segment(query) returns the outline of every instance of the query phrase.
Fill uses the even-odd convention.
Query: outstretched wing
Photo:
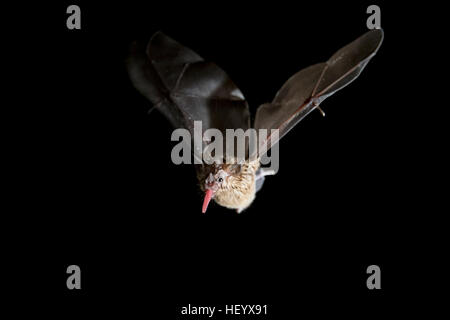
[[[136,42],[132,45],[130,55],[127,61],[129,75],[135,87],[152,102],[154,106],[166,116],[175,128],[187,128],[191,133],[191,137],[194,137],[194,121],[201,121],[203,131],[212,128],[220,129],[225,137],[225,129],[234,129],[241,128],[245,131],[250,125],[250,119],[248,105],[242,93],[231,80],[226,73],[213,63],[204,61],[199,55],[175,41],[161,32],[157,32],[153,35],[146,48],[141,47]]]
[[[370,60],[376,53],[383,40],[383,32],[380,28],[368,32],[339,50],[325,63],[320,63],[306,68],[293,75],[280,89],[271,103],[263,104],[258,108],[254,125],[255,129],[269,129],[267,137],[258,143],[261,148],[269,148],[277,143],[281,138],[310,112],[316,108],[322,101],[355,80]],[[279,129],[277,141],[270,133],[270,129]]]

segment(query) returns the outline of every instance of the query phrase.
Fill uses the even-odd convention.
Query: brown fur
[[[250,162],[246,162],[239,166],[232,164],[224,164],[202,165],[197,171],[197,176],[200,184],[200,188],[204,191],[205,180],[209,173],[215,173],[222,169],[226,171],[230,174],[222,185],[214,195],[214,201],[220,205],[232,209],[236,209],[240,212],[249,206],[253,201],[255,197],[255,174],[259,167],[260,166],[259,159]]]

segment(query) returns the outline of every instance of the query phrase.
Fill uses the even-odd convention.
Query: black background
[[[411,265],[419,262],[415,255],[420,249],[420,234],[412,225],[418,221],[411,208],[420,209],[419,199],[412,196],[411,168],[405,153],[412,143],[405,104],[399,95],[399,77],[407,63],[398,59],[406,37],[396,21],[402,11],[380,2],[385,40],[378,53],[357,80],[322,104],[326,118],[314,111],[283,139],[280,145],[280,171],[275,177],[268,177],[252,206],[240,215],[212,203],[206,215],[201,214],[202,197],[192,167],[173,165],[170,159],[172,127],[157,111],[147,114],[152,105],[134,89],[128,78],[124,64],[130,41],[147,39],[159,29],[224,69],[243,92],[253,113],[259,104],[270,101],[287,78],[304,67],[326,60],[338,49],[366,32],[366,8],[373,2],[355,4],[293,3],[248,4],[229,2],[198,4],[158,3],[151,1],[114,3],[63,2],[45,8],[45,17],[29,36],[29,53],[23,60],[38,68],[31,76],[33,87],[19,98],[39,97],[39,103],[28,108],[23,121],[30,128],[20,161],[27,164],[22,186],[32,195],[15,204],[26,236],[27,253],[15,252],[26,261],[20,265],[24,267],[39,264],[35,289],[58,316],[78,315],[131,314],[170,319],[184,319],[178,314],[182,305],[269,304],[269,318],[280,319],[288,315],[299,317],[310,311],[318,317],[325,314],[365,317],[375,314],[386,314],[386,308],[400,303],[398,299],[427,280],[417,278],[411,286]],[[80,265],[82,272],[82,291],[71,291],[66,288],[66,267],[72,264]],[[382,275],[382,290],[366,289],[366,268],[372,264],[380,265]],[[82,30],[66,29],[66,7],[77,3],[81,8]]]

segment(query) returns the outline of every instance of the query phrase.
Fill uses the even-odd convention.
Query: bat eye
[[[223,182],[223,178],[221,176],[218,180],[219,183]]]

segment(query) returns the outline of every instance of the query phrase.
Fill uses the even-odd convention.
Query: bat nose
[[[216,191],[216,183],[214,182],[208,182],[205,184],[205,188],[208,190],[211,190]]]
[[[205,181],[205,189],[208,190],[217,191],[218,187],[217,183],[213,180],[214,181]]]
[[[215,183],[214,177],[211,173],[206,180],[205,183],[206,190],[207,189],[212,189],[214,187]]]

